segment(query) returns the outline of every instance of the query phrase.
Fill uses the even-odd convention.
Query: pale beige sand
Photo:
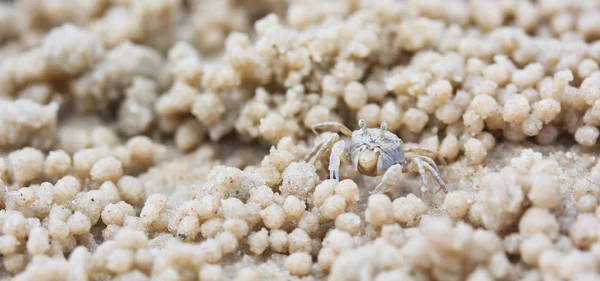
[[[597,142],[600,132],[600,5],[594,1],[520,0],[341,0],[329,1],[307,0],[139,0],[23,0],[0,3],[0,246],[2,280],[376,280],[600,280],[600,167]],[[339,182],[328,179],[329,149],[315,165],[302,160],[314,145],[336,135],[326,131],[315,137],[310,127],[324,121],[338,121],[355,131],[361,118],[368,127],[378,128],[385,121],[388,130],[404,139],[406,149],[417,146],[436,150],[449,164],[439,168],[449,190],[443,193],[430,175],[425,193],[418,173],[398,174],[388,193],[370,194],[383,178],[360,175],[352,165],[342,165]],[[363,154],[359,163],[366,166],[370,159]]]

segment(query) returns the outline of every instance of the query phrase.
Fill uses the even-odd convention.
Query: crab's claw
[[[342,157],[344,157],[345,149],[345,142],[342,140],[338,140],[334,145],[331,152],[329,164],[330,178],[339,181],[340,177],[339,176],[339,171],[341,163]]]

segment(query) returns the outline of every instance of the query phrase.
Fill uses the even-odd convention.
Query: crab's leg
[[[330,156],[329,164],[330,178],[340,181],[339,170],[341,163],[349,163],[348,156],[346,153],[345,144],[344,140],[339,140],[333,145],[332,150]]]
[[[423,161],[420,158],[416,157],[415,158],[409,159],[408,158],[406,162],[404,162],[403,172],[405,173],[410,172],[418,172],[422,180],[422,184],[423,186],[428,187],[428,181],[425,173],[425,169]]]
[[[427,163],[433,159],[423,160],[428,158],[424,156],[417,156],[411,160],[407,161],[405,166],[402,172],[419,172],[422,179],[423,185],[428,189],[428,183],[425,172],[428,171],[433,175],[435,179],[443,190],[447,192],[447,187],[441,178],[438,172],[434,169],[432,165]]]
[[[427,177],[425,173],[425,170],[423,162],[420,158],[414,158],[413,162],[414,161],[417,165],[418,169],[418,171],[422,179],[423,186],[425,186],[428,190],[428,182]]]
[[[316,152],[322,147],[325,142],[326,141],[321,141],[313,147],[309,153],[304,157],[305,162],[309,162],[309,158],[310,160]]]
[[[349,129],[344,125],[338,122],[332,121],[328,121],[326,122],[318,123],[312,126],[311,128],[313,132],[317,135],[318,135],[316,129],[319,128],[330,126],[334,127],[340,131],[342,133],[347,136],[352,136],[352,131]]]
[[[402,173],[403,168],[401,164],[395,164],[390,167],[384,174],[382,178],[382,180],[370,194],[379,193],[385,193],[389,191],[390,191],[391,187],[395,185],[399,177],[400,173]]]
[[[439,160],[443,166],[446,166],[447,164],[446,160],[436,151],[431,149],[415,147],[416,148],[407,148],[404,152],[410,153],[414,153],[419,154],[423,156],[426,156],[433,159],[439,159]]]
[[[425,156],[423,156],[420,155],[415,157],[415,158],[419,158],[428,164],[435,169],[435,171],[439,174],[440,172],[434,160],[429,157]]]
[[[332,133],[325,141],[321,143],[312,150],[307,156],[310,155],[314,154],[314,156],[310,162],[314,164],[315,163],[319,160],[321,156],[324,152],[332,147],[335,141],[339,140],[339,135],[335,133]],[[317,150],[316,153],[312,152],[316,150]]]
[[[332,148],[334,143],[339,140],[339,135],[335,133],[332,133],[327,139],[324,143],[322,147],[318,150],[314,157],[315,161],[318,161],[323,153],[327,150]]]
[[[425,163],[425,165],[424,165],[434,177],[435,179],[443,190],[445,191],[443,192],[447,192],[447,187],[443,180],[442,179],[439,174],[429,163]]]

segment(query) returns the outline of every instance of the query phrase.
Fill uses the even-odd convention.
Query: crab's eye
[[[360,129],[361,129],[365,128],[366,124],[364,119],[360,119],[358,123]]]
[[[386,131],[388,128],[388,126],[386,122],[382,122],[380,128],[382,131]]]

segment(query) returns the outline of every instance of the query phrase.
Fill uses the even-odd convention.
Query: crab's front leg
[[[340,180],[339,171],[340,167],[342,163],[346,164],[350,162],[347,154],[346,149],[345,141],[339,140],[333,145],[330,156],[329,165],[330,178],[338,181]]]
[[[400,177],[400,175],[403,171],[403,166],[400,164],[395,164],[388,168],[383,175],[382,180],[376,187],[375,189],[370,192],[371,194],[378,193],[385,193],[390,191],[393,186],[397,183]]]

